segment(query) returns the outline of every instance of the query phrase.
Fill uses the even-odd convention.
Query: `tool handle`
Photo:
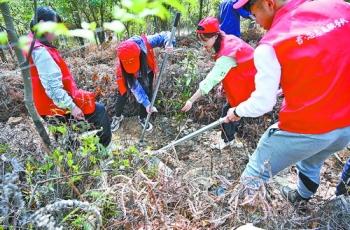
[[[158,77],[155,89],[153,93],[152,99],[151,102],[151,108],[152,108],[155,102],[156,98],[159,88],[163,72],[168,58],[168,53],[165,53],[158,76]],[[176,13],[176,14],[173,26],[170,37],[168,43],[171,44],[175,36],[176,27],[178,24],[180,17],[181,14],[180,13]],[[142,143],[144,139],[145,132],[151,116],[151,113],[149,113],[146,118],[145,124],[141,134],[140,141],[140,143]]]
[[[180,12],[176,13],[175,19],[173,25],[173,27],[177,27],[180,19],[181,14],[179,13]]]
[[[195,137],[204,132],[216,127],[221,124],[224,123],[225,118],[223,117],[216,121],[196,131],[185,136],[178,140],[172,142],[166,146],[158,150],[159,151],[163,151],[168,149],[181,143],[191,139]]]

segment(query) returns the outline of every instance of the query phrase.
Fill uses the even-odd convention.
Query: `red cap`
[[[120,43],[117,49],[117,55],[124,68],[124,70],[128,73],[134,74],[135,73],[139,70],[140,66],[139,56],[141,51],[139,47],[135,42],[130,40],[127,40]]]
[[[236,3],[233,4],[233,8],[236,9],[238,9],[242,7],[247,3],[250,1],[248,0],[237,0]]]
[[[220,31],[219,24],[219,22],[217,18],[213,17],[207,17],[203,19],[199,22],[196,32],[197,33],[201,34],[210,33],[216,33]]]

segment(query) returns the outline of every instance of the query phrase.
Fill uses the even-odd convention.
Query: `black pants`
[[[138,80],[145,91],[150,101],[152,100],[153,88],[153,79],[154,75],[153,72],[149,72],[151,73],[148,73],[147,79],[138,78]],[[119,117],[121,116],[128,97],[128,93],[130,92],[129,86],[127,84],[128,92],[123,95],[118,94],[116,105],[116,116]],[[146,118],[147,116],[147,112],[145,107],[141,104],[139,106],[139,114],[140,118]]]
[[[104,105],[99,103],[96,103],[96,107],[95,111],[91,114],[87,115],[85,115],[85,119],[97,129],[100,129],[102,126],[102,131],[99,131],[97,134],[100,140],[100,143],[106,147],[107,147],[111,140],[112,133],[111,132],[111,126],[109,117],[107,113]],[[65,116],[57,116],[53,118],[46,117],[42,117],[49,123],[53,125],[56,125],[62,122],[70,124],[74,122],[75,121],[73,117],[69,114]]]
[[[229,142],[233,140],[234,140],[235,136],[234,136],[236,132],[239,125],[239,121],[234,121],[236,122],[224,123],[222,124],[222,128],[221,137],[224,141],[225,142]],[[229,111],[230,106],[227,102],[223,107],[221,117],[225,117],[227,114],[228,109]]]

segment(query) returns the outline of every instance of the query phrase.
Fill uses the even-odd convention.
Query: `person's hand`
[[[71,112],[71,114],[75,119],[80,120],[84,120],[85,118],[84,113],[82,111],[78,106],[74,106]]]
[[[182,112],[186,112],[190,110],[192,108],[192,104],[194,104],[189,100],[187,100],[185,104],[181,110]]]
[[[255,16],[254,16],[251,14],[248,16],[251,21],[255,21],[256,20]]]
[[[172,45],[168,46],[165,46],[165,49],[166,53],[171,54],[173,53],[174,49]]]
[[[220,84],[217,89],[216,92],[216,96],[220,98],[224,96],[224,89],[222,84]]]
[[[240,120],[240,117],[236,116],[234,112],[235,111],[235,107],[233,108],[231,108],[229,109],[225,118],[225,121],[223,122],[227,123],[236,121]]]
[[[279,89],[277,92],[277,96],[280,97],[284,97],[284,94],[282,89]]]
[[[153,106],[151,109],[151,105],[147,106],[146,109],[147,113],[152,114],[150,113],[157,112],[159,111],[157,110],[156,107]]]

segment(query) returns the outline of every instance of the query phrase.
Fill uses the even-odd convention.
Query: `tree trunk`
[[[97,29],[96,34],[95,38],[96,36],[100,45],[101,44],[105,41],[104,31],[102,27],[102,26],[101,24],[100,28]],[[88,6],[90,10],[91,14],[93,18],[94,22],[96,22],[97,26],[99,27],[99,23],[98,18],[95,12],[93,7],[88,3]]]
[[[12,59],[12,61],[15,61],[15,58],[13,52],[12,47],[9,43],[8,46],[8,50]]]
[[[104,12],[103,5],[104,7],[103,3],[104,5],[103,1],[101,1],[100,10],[100,26],[102,30],[100,34],[98,34],[101,45],[104,41],[105,42],[106,39],[105,32],[103,29],[104,19]]]
[[[7,64],[8,61],[5,55],[4,49],[2,48],[0,48],[0,57],[2,61],[2,62],[6,62]]]
[[[161,20],[160,24],[161,22],[161,31],[165,31],[169,30],[168,21],[166,20]]]
[[[6,56],[5,57],[5,52],[3,47],[6,47],[4,46],[2,47],[0,47],[0,57],[2,61],[2,62],[6,62],[7,63],[8,62]],[[0,24],[0,32],[3,32],[4,31],[4,27]]]
[[[198,22],[202,19],[203,11],[203,4],[204,0],[199,0],[199,17]]]
[[[21,71],[24,84],[24,97],[25,105],[42,140],[46,151],[50,151],[50,140],[48,135],[38,115],[33,103],[32,86],[29,69],[29,60],[25,59],[21,51],[17,45],[18,43],[18,39],[10,13],[9,7],[7,3],[0,3],[0,10],[3,16],[7,30],[8,36],[10,41],[14,44],[15,51],[18,61],[20,64]]]
[[[73,11],[73,19],[78,29],[79,28],[81,27],[81,18],[78,11]],[[81,53],[82,57],[85,57],[84,39],[80,37],[78,37],[79,44],[82,48],[81,49],[80,55]]]
[[[97,39],[98,37],[99,44],[104,44],[102,43],[106,41],[105,40],[106,35],[105,37],[105,32],[101,26],[100,30],[96,31]]]
[[[130,36],[130,32],[129,28],[130,24],[131,23],[128,22],[124,23],[124,24],[127,34],[128,39]]]

